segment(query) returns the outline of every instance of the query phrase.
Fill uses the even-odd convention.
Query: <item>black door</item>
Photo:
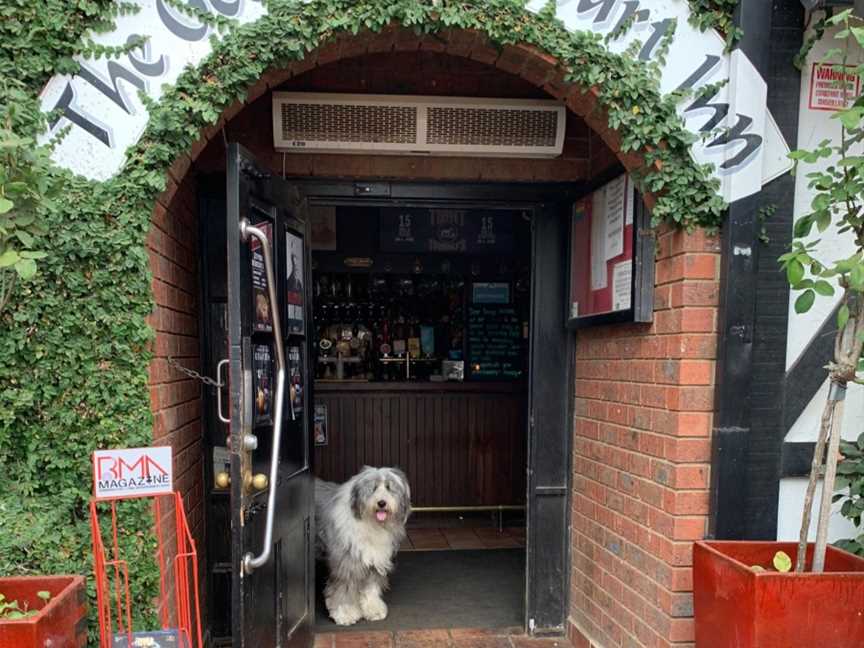
[[[304,204],[294,186],[257,165],[249,153],[236,143],[228,147],[227,178],[227,321],[229,354],[230,440],[232,587],[232,631],[234,648],[304,647],[311,645],[313,617],[312,510],[313,488],[308,459],[309,417],[307,359],[308,302],[305,279],[309,276],[309,254]]]

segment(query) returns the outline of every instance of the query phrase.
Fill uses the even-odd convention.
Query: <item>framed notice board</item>
[[[628,176],[622,175],[603,185],[574,203],[570,217],[568,290],[565,319],[568,328],[579,328],[591,325],[621,322],[651,322],[653,313],[654,269],[654,237],[650,235],[650,215]]]

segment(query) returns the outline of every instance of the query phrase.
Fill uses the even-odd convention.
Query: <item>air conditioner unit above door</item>
[[[307,93],[273,92],[274,147],[279,151],[329,153],[373,153],[380,154],[550,158],[561,154],[564,141],[566,112],[563,104],[553,100],[536,100]]]

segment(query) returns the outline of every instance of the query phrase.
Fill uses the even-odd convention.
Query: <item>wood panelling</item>
[[[490,387],[489,391],[406,391],[402,390],[354,391],[318,391],[315,402],[326,404],[328,412],[328,445],[315,447],[315,472],[322,479],[340,482],[346,480],[365,465],[399,467],[407,473],[412,489],[412,501],[415,506],[463,506],[524,504],[525,498],[527,420],[527,398],[524,390],[496,390]]]

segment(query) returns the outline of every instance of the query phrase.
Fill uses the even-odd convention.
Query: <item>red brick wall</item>
[[[151,404],[154,415],[153,444],[173,447],[175,489],[182,493],[188,522],[196,542],[203,570],[204,543],[202,439],[200,385],[169,366],[166,358],[173,357],[182,365],[199,371],[198,298],[199,291],[198,274],[197,219],[194,179],[191,174],[180,183],[178,191],[169,199],[163,195],[154,209],[148,241],[153,293],[157,307],[149,320],[156,332],[155,357],[150,367],[150,386]],[[169,552],[166,563],[172,576],[168,581],[173,584],[174,506],[163,505],[162,522]],[[168,181],[176,186],[174,178]]]
[[[652,326],[611,326],[577,333],[572,507],[571,636],[577,648],[693,646],[691,557],[693,540],[702,539],[707,529],[710,443],[713,404],[719,264],[718,241],[701,234],[666,233],[660,236],[656,268],[655,317]]]

